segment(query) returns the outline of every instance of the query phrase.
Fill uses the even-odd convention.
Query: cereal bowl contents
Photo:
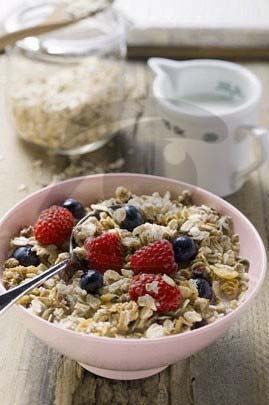
[[[93,215],[76,233],[76,253],[78,268],[70,267],[60,276],[47,281],[43,286],[24,297],[20,305],[13,306],[18,318],[40,339],[61,353],[75,360],[88,370],[100,376],[116,379],[134,379],[148,377],[210,345],[234,323],[252,302],[262,285],[266,269],[266,253],[260,236],[247,218],[229,203],[202,189],[170,179],[145,175],[120,173],[82,177],[59,183],[41,190],[27,197],[10,210],[0,222],[0,262],[3,270],[0,291],[14,286],[68,257],[66,245],[42,245],[36,241],[40,236],[35,226],[41,211],[60,204],[72,213],[76,222],[85,212]],[[70,232],[69,220],[65,222],[64,232]],[[64,218],[72,218],[61,210]],[[114,269],[105,267],[113,262]],[[89,265],[89,260],[95,263],[95,268]],[[122,186],[113,198],[118,185]],[[82,205],[76,204],[73,200],[80,201]],[[131,195],[123,189],[132,190]],[[118,253],[113,255],[111,248]]]
[[[85,207],[78,201],[70,198],[41,212],[35,224],[22,228],[18,234],[10,240],[10,254],[4,265],[3,280],[7,289],[20,284],[69,257],[68,240],[76,221],[85,214],[89,214],[87,220],[77,227],[74,234],[76,245],[74,250],[76,262],[70,264],[65,271],[49,280],[23,297],[20,303],[33,313],[52,323],[74,331],[110,338],[154,338],[179,334],[211,324],[234,310],[244,299],[248,286],[248,259],[239,255],[240,246],[239,237],[234,231],[232,219],[206,204],[195,205],[191,193],[185,190],[172,198],[170,192],[138,195],[119,185],[114,195]]]

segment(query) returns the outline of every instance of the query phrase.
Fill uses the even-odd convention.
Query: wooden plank
[[[194,389],[194,398],[197,405],[211,404],[226,405],[226,404],[249,405],[257,404],[262,405],[268,404],[269,386],[264,375],[261,367],[264,362],[263,353],[266,357],[267,354],[262,343],[266,341],[266,326],[260,324],[263,319],[262,314],[264,310],[268,311],[268,305],[265,301],[267,293],[265,288],[241,319],[234,325],[229,330],[222,338],[205,350],[192,357],[191,364],[191,370],[195,378]],[[249,217],[265,240],[265,231],[261,197],[261,190],[257,174],[254,174],[251,179],[247,182],[240,192],[228,199]],[[259,386],[262,381],[267,386],[263,394],[259,390]]]
[[[159,57],[175,59],[205,59],[209,58],[216,59],[226,59],[238,61],[246,61],[259,60],[264,61],[269,60],[269,47],[232,47],[224,47],[220,46],[216,47],[208,46],[201,47],[197,46],[156,46],[152,45],[148,46],[144,45],[128,45],[128,59],[133,60],[144,60],[153,57]]]
[[[192,357],[191,362],[191,370],[195,378],[194,389],[194,402],[198,405],[213,404],[224,405],[228,404],[247,405],[264,405],[269,403],[268,358],[269,354],[268,339],[268,292],[269,282],[268,275],[262,291],[245,314],[222,338],[205,350]],[[241,190],[227,199],[242,211],[252,222],[260,233],[268,248],[268,195],[269,190],[268,164],[258,173],[253,174]],[[263,125],[269,125],[268,112],[268,65],[253,65],[249,64],[248,67],[262,79],[264,88],[263,108],[261,112],[260,121]]]
[[[133,0],[116,0],[116,4],[127,17],[130,20],[134,23],[135,28],[141,30],[149,28],[162,28],[167,27],[168,29],[189,27],[194,29],[205,28],[217,28],[222,31],[229,30],[235,28],[241,28],[247,30],[254,29],[256,33],[262,28],[269,28],[268,19],[269,5],[267,0],[256,0],[253,8],[253,0],[218,0],[218,3],[214,0],[204,0],[200,2],[196,0],[165,0],[136,0],[135,5]]]
[[[158,405],[178,404],[178,397],[183,405],[191,405],[191,398],[189,394],[185,389],[188,384],[187,377],[190,375],[186,372],[188,369],[188,362],[187,360],[176,366],[173,366],[159,375],[144,380],[123,382],[103,379],[85,371],[74,362],[63,357],[58,363],[58,367],[55,394],[55,405],[67,405],[76,404],[83,405],[92,404],[143,405],[151,404]]]
[[[215,59],[226,59],[240,62],[241,61],[269,61],[269,47],[220,47],[222,46],[214,47],[182,46],[156,46],[152,45],[148,46],[144,45],[128,45],[127,50],[127,57],[129,61],[138,60],[146,60],[151,57],[160,57],[178,60],[195,59],[206,59],[210,58]],[[5,53],[0,49],[0,55]]]

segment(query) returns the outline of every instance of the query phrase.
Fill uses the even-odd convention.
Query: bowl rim
[[[182,187],[188,189],[192,192],[196,191],[200,194],[205,195],[220,203],[225,208],[229,208],[233,216],[239,216],[246,225],[252,230],[259,245],[261,256],[261,270],[260,275],[253,289],[243,302],[242,301],[238,307],[229,313],[210,324],[198,329],[187,331],[183,333],[172,335],[153,338],[114,338],[94,335],[73,331],[52,323],[36,315],[17,303],[16,310],[21,311],[24,315],[34,319],[47,327],[51,327],[55,330],[70,334],[75,338],[79,338],[88,339],[97,343],[108,342],[115,344],[121,343],[126,344],[137,344],[141,345],[154,344],[171,340],[188,338],[191,334],[192,337],[200,335],[209,332],[222,323],[229,323],[241,313],[256,296],[262,285],[265,277],[267,265],[267,257],[265,248],[261,237],[255,227],[245,215],[238,209],[228,202],[212,193],[200,187],[177,180],[164,177],[146,174],[121,172],[119,173],[106,173],[84,176],[80,176],[47,186],[32,193],[19,201],[10,209],[6,213],[0,220],[0,227],[18,207],[35,197],[48,191],[53,191],[63,184],[74,183],[84,180],[96,179],[105,177],[116,178],[128,177],[139,178],[146,180],[153,180],[167,182],[169,191],[169,184]],[[2,283],[2,278],[0,278],[0,292],[7,291]]]

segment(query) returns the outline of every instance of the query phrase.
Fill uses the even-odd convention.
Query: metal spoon
[[[45,282],[45,281],[59,273],[61,271],[66,269],[71,263],[75,261],[76,257],[73,251],[75,247],[75,240],[74,235],[77,228],[83,223],[91,216],[93,215],[93,212],[90,212],[79,221],[73,229],[71,235],[69,244],[69,248],[70,258],[65,260],[58,264],[50,268],[39,275],[21,285],[18,286],[0,295],[0,314],[1,314],[8,309],[22,297],[34,288],[39,286]]]

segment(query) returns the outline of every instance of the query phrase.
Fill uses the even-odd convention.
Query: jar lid
[[[90,56],[89,55],[106,53],[115,47],[115,43],[119,43],[125,40],[125,23],[121,13],[117,11],[112,7],[108,8],[94,16],[79,22],[75,24],[41,36],[35,37],[29,37],[16,43],[16,47],[25,52],[30,56],[54,58]],[[39,24],[51,14],[59,3],[57,0],[35,1],[24,3],[21,7],[17,7],[15,11],[7,18],[4,25],[7,32],[12,32],[21,29]]]

